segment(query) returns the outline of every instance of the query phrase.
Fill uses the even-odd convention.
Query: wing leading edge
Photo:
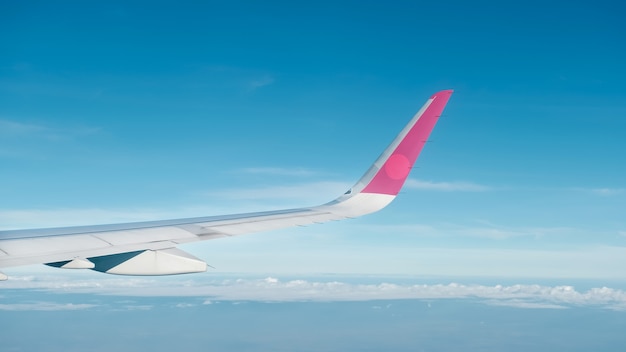
[[[0,268],[5,267],[42,263],[61,268],[85,268],[113,274],[132,275],[164,275],[206,271],[207,266],[204,262],[176,248],[180,244],[302,225],[306,225],[357,217],[377,211],[385,207],[397,196],[453,91],[445,90],[433,94],[357,183],[347,192],[333,201],[319,206],[263,212],[120,224],[25,230],[0,231]],[[0,280],[7,276],[0,273]]]

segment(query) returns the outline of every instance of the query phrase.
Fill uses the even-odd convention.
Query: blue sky
[[[218,272],[378,274],[543,277],[626,278],[626,186],[625,182],[626,80],[626,32],[619,3],[598,1],[532,2],[494,5],[490,2],[319,2],[308,4],[281,2],[74,2],[7,2],[0,5],[0,228],[9,229],[169,218],[262,210],[327,202],[352,185],[430,95],[440,89],[456,89],[404,191],[389,208],[362,219],[195,244],[183,248],[208,261]]]

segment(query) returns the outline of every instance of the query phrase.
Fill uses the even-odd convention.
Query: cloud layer
[[[492,285],[450,283],[442,284],[419,284],[382,282],[374,283],[358,283],[353,280],[292,279],[284,280],[273,277],[268,277],[261,279],[248,278],[230,279],[217,279],[205,277],[198,279],[186,280],[166,278],[152,279],[136,278],[128,279],[110,278],[98,279],[70,279],[50,276],[43,279],[28,277],[16,278],[2,284],[8,289],[30,289],[45,290],[55,293],[84,293],[119,296],[164,297],[203,297],[205,304],[211,304],[217,301],[252,301],[275,302],[312,301],[358,301],[412,299],[426,300],[449,299],[474,299],[490,305],[509,306],[521,308],[563,309],[573,307],[593,307],[626,311],[626,291],[601,286],[580,292],[570,285],[547,286],[536,284]],[[0,310],[40,310],[85,309],[93,307],[88,305],[57,304],[36,302],[26,304],[18,303],[0,305]]]

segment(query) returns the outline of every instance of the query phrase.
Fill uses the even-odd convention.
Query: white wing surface
[[[357,183],[343,195],[328,203],[314,207],[252,213],[118,224],[42,229],[0,231],[0,268],[40,263],[62,268],[89,269],[112,274],[131,275],[166,275],[206,271],[206,263],[176,248],[180,244],[302,225],[306,225],[357,217],[380,210],[390,203],[399,192],[453,91],[447,90],[434,94],[411,120]],[[6,275],[0,273],[0,279],[6,279]]]

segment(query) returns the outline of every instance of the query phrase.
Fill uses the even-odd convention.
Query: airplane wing
[[[181,244],[289,227],[313,224],[356,217],[377,211],[388,205],[398,194],[453,91],[445,90],[432,95],[423,106],[354,186],[344,194],[329,203],[313,207],[241,214],[119,224],[42,229],[0,231],[0,268],[41,263],[60,268],[89,269],[111,274],[130,275],[168,275],[206,271],[208,264],[175,247]],[[0,273],[0,280],[8,278]]]

